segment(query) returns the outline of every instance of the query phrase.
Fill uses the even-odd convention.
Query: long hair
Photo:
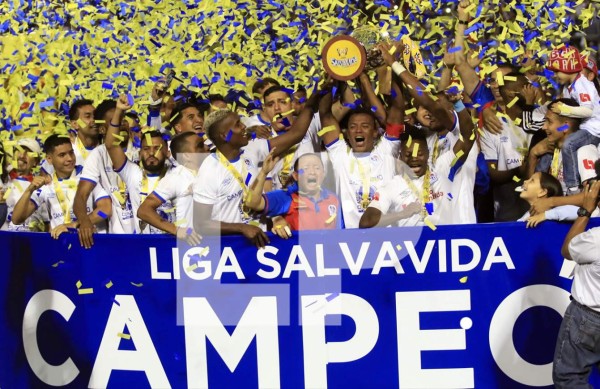
[[[561,184],[557,178],[548,173],[544,172],[540,172],[540,184],[541,188],[547,190],[547,197],[563,196],[563,192]]]

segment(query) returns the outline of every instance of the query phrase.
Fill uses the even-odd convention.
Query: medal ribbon
[[[58,178],[55,172],[52,179],[53,181],[53,186],[55,191],[58,202],[63,213],[64,220],[64,224],[72,222],[71,215],[72,202],[62,189],[61,183]],[[68,180],[63,180],[62,182],[69,186],[69,183],[72,183],[71,179],[75,173],[75,169],[71,176]]]
[[[429,216],[425,204],[430,202],[430,180],[431,176],[428,168],[424,176],[423,186],[421,194],[419,194],[419,190],[411,179],[405,173],[404,178],[408,185],[411,190],[416,197],[421,199],[422,203],[422,209],[421,214],[423,218]]]

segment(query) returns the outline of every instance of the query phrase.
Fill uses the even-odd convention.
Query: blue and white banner
[[[561,317],[569,302],[571,262],[563,260],[559,250],[570,225],[546,223],[535,229],[526,229],[524,223],[440,227],[435,231],[417,228],[305,232],[286,241],[274,236],[266,249],[258,250],[241,237],[205,238],[200,247],[185,248],[166,236],[96,236],[93,249],[80,249],[76,234],[65,234],[55,241],[48,234],[0,233],[1,258],[0,263],[0,388],[63,387],[172,388],[304,388],[505,388],[550,387],[553,354]],[[596,371],[592,383],[600,384]]]

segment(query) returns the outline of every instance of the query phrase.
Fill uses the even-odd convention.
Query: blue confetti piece
[[[569,128],[568,124],[564,124],[564,125],[558,128],[557,131],[561,132],[564,131],[568,130]]]
[[[377,111],[377,107],[375,106],[371,106],[370,110],[375,113]]]
[[[113,89],[113,85],[111,83],[103,82],[102,84],[102,88],[105,89],[111,90]]]
[[[251,134],[251,139],[254,139],[252,140],[256,139],[256,135],[257,136],[255,132],[254,132],[252,133]]]
[[[186,233],[186,235],[191,235],[193,233],[193,229],[190,227],[191,228],[187,228]]]
[[[453,198],[452,194],[450,193],[448,193],[447,196],[449,199],[450,200],[454,199]]]
[[[457,52],[462,50],[463,49],[459,46],[455,46],[457,47],[453,47],[448,50],[448,53],[452,53]]]
[[[225,141],[225,142],[229,142],[231,140],[233,133],[234,132],[230,129],[226,136]]]
[[[133,106],[135,102],[133,97],[132,95],[128,93],[127,96],[127,100],[129,105],[132,106]]]
[[[289,119],[287,118],[283,118],[282,120],[282,124],[286,127],[290,127],[291,125],[291,123]]]
[[[304,169],[300,169],[297,171],[298,175],[300,175],[304,174]]]
[[[428,215],[432,215],[434,210],[434,204],[430,202],[426,203],[425,204],[425,208],[428,214]]]

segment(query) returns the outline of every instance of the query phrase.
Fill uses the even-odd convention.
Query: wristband
[[[399,62],[397,61],[393,63],[391,67],[393,72],[398,76],[405,71],[406,71],[406,68]]]
[[[458,20],[458,22],[459,24],[467,26],[469,23],[468,21]]]
[[[462,111],[466,108],[462,100],[458,100],[458,101],[454,103],[454,110],[458,113]]]
[[[120,128],[120,124],[113,124],[111,120],[110,125],[110,126],[118,128]]]
[[[403,132],[404,134],[405,126],[402,124],[390,123],[386,123],[386,134],[388,137],[398,139]]]

